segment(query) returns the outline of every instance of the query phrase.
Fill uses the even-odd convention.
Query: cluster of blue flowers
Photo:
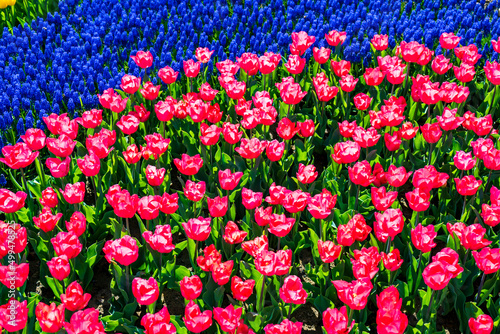
[[[17,140],[26,129],[35,126],[43,129],[42,117],[54,113],[68,112],[72,115],[98,105],[97,94],[109,87],[118,88],[122,75],[127,72],[139,76],[141,71],[129,57],[138,50],[150,50],[154,57],[153,73],[166,65],[182,71],[182,61],[194,57],[194,50],[200,46],[215,50],[214,56],[217,60],[232,59],[247,51],[259,54],[270,51],[288,54],[291,32],[303,30],[317,37],[316,46],[326,46],[324,35],[331,30],[346,31],[348,36],[343,48],[344,58],[353,61],[370,61],[370,38],[377,33],[388,34],[390,47],[394,47],[397,40],[417,40],[440,52],[437,41],[442,32],[453,32],[462,37],[462,44],[476,43],[484,60],[493,57],[490,39],[500,35],[500,21],[495,10],[500,0],[494,0],[486,6],[484,0],[431,0],[409,1],[393,0],[247,0],[243,1],[209,0],[202,1],[196,0],[181,1],[173,0],[61,0],[58,12],[36,20],[29,26],[14,28],[12,34],[5,30],[0,42],[0,147]],[[206,65],[213,71],[213,61]],[[310,49],[305,56],[310,57]],[[159,80],[152,76],[155,83]]]

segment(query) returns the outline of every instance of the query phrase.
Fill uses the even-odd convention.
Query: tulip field
[[[490,4],[449,1],[432,1],[386,4],[376,1],[345,2],[349,25],[333,18],[326,23],[307,19],[314,10],[334,8],[345,1],[247,1],[254,5],[230,3],[179,4],[178,9],[200,16],[180,24],[172,1],[120,3],[62,0],[55,14],[45,12],[22,27],[7,25],[0,40],[0,59],[7,63],[0,66],[0,121],[0,333],[136,334],[189,333],[271,334],[424,333],[500,333],[500,88],[500,21]],[[175,36],[183,45],[167,42],[170,52],[158,52],[150,27],[123,37],[96,23],[116,19],[125,31],[152,10],[163,13],[155,29],[169,31],[185,23],[191,27]],[[376,24],[377,9],[401,13],[401,22],[428,20],[424,33],[394,28],[388,19]],[[233,18],[242,15],[241,23],[218,25],[213,12]],[[430,17],[433,12],[443,13],[464,12],[447,22]],[[354,30],[355,13],[365,10],[362,27]],[[250,47],[233,44],[241,36],[250,40]],[[272,17],[283,27],[273,36]],[[138,40],[135,48],[125,43],[131,37]],[[280,23],[277,13],[286,13],[287,19]],[[44,56],[52,51],[53,34],[56,56]],[[246,5],[254,20],[243,14]],[[255,43],[255,36],[270,46]]]

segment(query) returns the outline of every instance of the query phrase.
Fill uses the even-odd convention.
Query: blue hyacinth
[[[259,54],[269,51],[289,54],[290,32],[303,30],[317,37],[316,47],[325,45],[324,34],[333,29],[346,31],[348,35],[344,47],[344,57],[352,62],[361,61],[367,66],[371,61],[369,40],[375,33],[389,34],[389,46],[393,49],[398,41],[416,40],[441,53],[437,40],[442,32],[453,32],[462,38],[462,44],[475,43],[483,56],[481,61],[497,59],[489,42],[489,35],[496,39],[500,32],[500,20],[495,10],[499,1],[493,0],[485,7],[483,2],[450,0],[400,1],[367,0],[363,1],[341,0],[304,0],[284,2],[280,0],[234,2],[230,8],[225,0],[203,5],[200,1],[147,0],[143,1],[61,0],[59,4],[59,11],[33,21],[31,25],[13,27],[12,34],[5,28],[0,44],[0,108],[0,129],[4,131],[15,126],[16,131],[34,126],[43,127],[40,114],[74,112],[96,107],[98,103],[96,95],[109,87],[118,87],[126,65],[128,74],[141,75],[141,71],[129,57],[139,49],[150,50],[155,59],[151,74],[166,65],[182,72],[182,61],[193,56],[194,49],[199,46],[206,46],[213,50],[217,60],[234,59],[245,51]],[[212,71],[215,63],[210,63],[207,70]],[[304,56],[311,57],[310,51]]]

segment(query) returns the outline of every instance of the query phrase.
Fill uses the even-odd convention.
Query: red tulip
[[[63,255],[59,257],[55,257],[48,261],[47,260],[47,265],[52,276],[56,279],[60,281],[61,281],[68,277],[70,273],[71,269],[68,258],[64,255]]]
[[[381,84],[385,76],[383,72],[377,67],[378,68],[366,68],[365,72],[363,75],[366,84],[370,86],[377,86]]]
[[[275,84],[279,91],[280,91],[280,95],[284,103],[288,105],[295,105],[301,102],[302,99],[308,92],[302,91],[301,86],[297,83],[295,83],[293,77],[286,77],[288,78],[283,78],[281,83],[277,83]]]
[[[310,198],[310,194],[302,191],[299,188],[298,190],[287,192],[283,199],[282,204],[286,211],[290,213],[296,213],[304,210]]]
[[[291,53],[300,55],[304,54],[307,49],[314,43],[316,39],[314,36],[309,36],[305,31],[302,31],[298,32],[292,32],[291,37],[293,42],[289,49],[297,51],[296,53]]]
[[[224,241],[228,243],[229,244],[235,244],[242,243],[248,234],[248,232],[239,230],[238,226],[232,221],[228,221],[225,228],[225,232],[223,236]]]
[[[216,197],[212,199],[212,198],[207,197],[207,202],[210,215],[210,216],[215,218],[218,217],[223,217],[226,213],[228,209],[228,198],[229,197],[226,196],[222,197]]]
[[[245,188],[243,188],[241,193],[242,197],[242,201],[243,205],[247,210],[251,210],[256,208],[262,204],[263,193],[257,192],[253,192],[252,190]]]
[[[188,330],[194,333],[199,333],[204,331],[211,327],[212,323],[212,312],[208,310],[201,312],[199,306],[192,301],[190,301],[185,309],[185,315],[183,320]]]
[[[447,268],[446,264],[442,262],[438,261],[434,261],[428,265],[424,270],[422,274],[424,281],[431,289],[436,290],[442,290],[447,286],[453,275]]]
[[[284,153],[285,147],[285,142],[280,142],[275,139],[267,143],[266,154],[267,156],[270,161],[279,161],[282,157]]]
[[[325,34],[325,38],[327,42],[329,45],[337,47],[337,46],[342,45],[346,38],[346,32],[339,32],[335,30],[333,30],[328,33],[329,34]]]
[[[185,74],[188,78],[192,78],[196,77],[199,73],[201,64],[200,62],[195,62],[194,60],[190,59],[186,61],[183,61],[183,67]]]
[[[303,287],[300,278],[294,275],[289,275],[291,276],[286,277],[283,284],[279,290],[280,297],[284,303],[291,303],[296,305],[299,304],[305,304],[308,295],[306,291]]]
[[[396,235],[402,232],[404,225],[403,215],[400,209],[388,209],[382,214],[376,212],[375,214],[376,222],[374,223],[375,235],[379,241],[386,242],[390,238],[392,241]]]
[[[204,196],[205,194],[206,189],[206,185],[204,181],[201,181],[197,183],[190,180],[187,180],[184,190],[184,195],[190,200],[196,202],[200,201]]]
[[[415,63],[417,62],[424,51],[425,50],[425,46],[415,41],[414,41],[407,43],[403,41],[400,45],[401,50],[401,54],[404,60],[409,63]]]
[[[4,258],[3,257],[9,253],[9,251],[15,254],[19,254],[25,250],[27,243],[27,230],[19,224],[8,224],[4,222],[0,221],[0,257]],[[14,237],[14,240],[11,238]]]
[[[229,333],[234,333],[237,328],[242,314],[243,308],[236,308],[236,310],[232,304],[225,308],[215,307],[214,310],[214,318],[220,326],[223,331]]]
[[[334,149],[334,153],[331,155],[334,161],[339,164],[348,164],[354,162],[358,160],[360,155],[360,147],[358,143],[350,141],[340,142],[335,144]]]
[[[86,230],[86,218],[81,212],[75,211],[72,215],[69,222],[65,221],[68,232],[72,232],[78,236],[76,237],[80,237]]]
[[[368,161],[364,160],[366,161],[358,162],[352,167],[348,166],[349,177],[353,183],[365,187],[369,186],[374,180],[374,176],[372,174],[371,167]]]
[[[142,235],[145,240],[150,246],[152,249],[161,253],[169,253],[175,249],[175,247],[172,243],[172,235],[170,225],[156,225],[154,234],[150,231],[145,231]]]
[[[240,58],[237,57],[238,66],[246,72],[248,76],[253,76],[258,73],[260,67],[259,58],[258,56],[252,53],[243,53]]]
[[[64,304],[57,306],[54,302],[49,305],[42,302],[39,302],[36,307],[35,314],[42,331],[50,333],[56,333],[62,328],[64,320],[64,314],[65,308]]]
[[[83,202],[86,190],[84,182],[78,182],[74,184],[69,184],[69,183],[65,185],[65,190],[60,189],[60,191],[67,203],[72,204],[77,204]]]
[[[453,49],[459,44],[461,37],[455,36],[453,32],[449,33],[442,33],[439,39],[440,44],[443,49],[447,49],[449,50]]]
[[[0,323],[3,328],[8,332],[13,332],[22,331],[26,326],[28,318],[27,300],[20,302],[13,298],[12,298],[5,304],[0,306]],[[15,316],[11,317],[13,313]]]
[[[254,287],[255,287],[255,280],[251,279],[248,279],[244,281],[239,277],[237,276],[233,276],[231,280],[231,289],[233,297],[237,300],[244,302],[252,295]]]
[[[382,51],[388,48],[388,36],[386,35],[381,35],[375,34],[371,40],[371,44],[373,45],[376,50]]]
[[[455,66],[453,66],[454,73],[458,81],[465,83],[468,82],[472,81],[475,75],[475,70],[473,65],[470,65],[466,63],[462,63],[459,67]]]
[[[211,219],[209,218],[198,217],[200,218],[195,218],[189,219],[187,223],[182,223],[182,225],[188,238],[198,241],[205,241],[209,237],[211,230],[211,225],[210,227]]]
[[[343,91],[348,93],[352,92],[355,88],[357,83],[358,83],[359,79],[356,78],[356,79],[351,75],[348,74],[343,76],[339,82],[340,86]]]
[[[333,243],[333,241],[326,241],[318,240],[317,245],[321,260],[325,263],[330,263],[334,261],[339,257],[342,250],[342,247]]]
[[[25,134],[20,136],[20,137],[30,150],[35,151],[41,150],[45,146],[46,140],[46,135],[41,129],[31,128],[27,130],[26,130]]]
[[[399,296],[398,290],[394,286],[390,286],[383,290],[377,297],[377,304],[378,308],[376,318],[377,328],[377,332],[383,334],[396,333],[403,334],[408,326],[408,317],[401,311],[402,301]]]
[[[166,139],[161,135],[157,133],[153,133],[145,136],[145,139],[147,143],[147,149],[148,149],[157,157],[161,156],[162,154],[166,152],[170,143],[170,139]]]
[[[57,213],[56,215],[52,215],[50,208],[44,207],[41,214],[37,217],[33,217],[33,221],[38,228],[39,228],[46,233],[47,233],[53,230],[63,215],[62,213]]]
[[[426,188],[421,188],[417,187],[412,191],[405,194],[405,196],[412,210],[419,212],[427,210],[430,205],[430,193],[428,189]]]
[[[122,190],[120,186],[117,184],[110,187],[107,194],[105,196],[109,203],[113,208],[116,215],[122,218],[132,218],[135,214],[137,210],[138,206],[139,198],[137,194],[132,195],[125,189]]]
[[[256,237],[255,239],[249,241],[243,242],[241,246],[243,250],[253,257],[257,258],[258,254],[259,254],[263,251],[267,251],[268,249],[268,239],[266,235],[264,235],[260,237]]]
[[[363,248],[360,250],[354,250],[354,258],[351,258],[351,262],[353,266],[353,272],[356,279],[368,278],[371,279],[374,277],[379,270],[379,264],[382,258],[375,246],[368,248]]]
[[[4,146],[2,149],[2,153],[4,156],[4,158],[0,158],[0,162],[5,163],[9,168],[16,169],[24,168],[30,165],[38,156],[40,152],[34,152],[29,148],[27,144],[23,143],[18,143],[12,146]]]
[[[339,225],[338,229],[337,240],[338,243],[343,246],[348,246],[353,245],[354,241],[358,241],[362,242],[367,238],[371,231],[371,227],[367,225],[364,217],[360,214],[355,214],[348,222],[346,225]]]
[[[134,56],[130,56],[134,61],[140,68],[145,69],[151,67],[153,63],[153,57],[150,51],[137,51],[136,55]]]
[[[106,259],[110,264],[113,260],[124,266],[128,266],[137,260],[138,256],[138,246],[136,240],[129,236],[130,235],[126,235],[121,238],[114,240],[108,240],[103,247],[103,251]]]
[[[237,172],[233,173],[232,174],[230,169],[225,169],[227,170],[219,170],[218,173],[219,182],[221,186],[222,189],[227,190],[234,190],[243,176],[243,172]]]
[[[0,211],[1,211],[7,214],[10,213],[14,213],[21,209],[25,205],[25,201],[27,197],[27,195],[25,192],[21,191],[14,193],[6,189],[0,189]]]
[[[462,179],[456,178],[454,179],[456,184],[456,188],[458,193],[463,196],[471,196],[475,195],[480,186],[481,186],[482,182],[481,180],[477,180],[473,175],[466,175],[468,176],[464,176]]]
[[[302,183],[305,184],[309,184],[313,182],[317,178],[318,174],[314,165],[310,165],[306,166],[300,163],[299,165],[299,169],[296,175],[298,180]]]
[[[79,255],[82,249],[82,245],[79,240],[76,234],[72,232],[63,232],[61,231],[53,238],[51,240],[55,253],[59,256],[65,255],[68,259],[72,259]]]
[[[125,74],[121,79],[121,83],[120,87],[125,93],[129,94],[133,94],[139,90],[140,89],[141,79],[132,75]]]
[[[328,217],[331,213],[335,206],[337,199],[337,195],[332,195],[327,189],[323,189],[322,193],[316,195],[312,197],[309,197],[307,205],[308,210],[314,218],[319,219],[324,219]]]
[[[0,265],[0,282],[5,285],[8,289],[19,288],[23,286],[25,282],[28,277],[29,271],[29,263],[22,263],[18,265],[14,262],[13,262],[8,265]]]
[[[429,225],[425,227],[421,224],[418,224],[415,228],[411,230],[411,238],[413,245],[423,253],[427,253],[431,251],[437,244],[433,241],[437,235],[434,225]]]
[[[152,220],[158,217],[161,205],[160,200],[161,202],[161,197],[158,195],[148,195],[150,196],[145,196],[141,198],[138,202],[137,212],[141,218],[141,219],[146,220]]]
[[[373,127],[371,127],[365,130],[365,129],[360,126],[359,126],[354,130],[352,139],[361,146],[360,147],[366,148],[369,147],[376,145],[381,136],[378,134],[377,130]]]
[[[224,123],[222,129],[222,133],[225,141],[232,145],[237,143],[241,140],[243,133],[238,131],[239,129],[239,124],[233,124],[225,122]]]
[[[289,73],[295,75],[299,74],[303,71],[305,66],[306,60],[305,58],[301,58],[299,57],[301,56],[293,54],[289,56],[288,61],[288,62],[284,64]]]
[[[175,334],[176,330],[175,326],[170,322],[170,315],[166,306],[164,306],[161,310],[154,314],[147,313],[143,316],[141,320],[141,324],[145,329],[145,334]]]
[[[338,296],[341,301],[346,304],[350,308],[356,310],[360,310],[364,309],[366,305],[373,286],[371,282],[367,277],[362,279],[356,280],[349,283],[343,280],[331,281],[337,290]]]
[[[449,177],[448,173],[438,173],[433,165],[428,165],[414,172],[412,183],[416,188],[420,187],[424,189],[439,188],[446,184]]]
[[[323,64],[327,62],[330,56],[331,52],[331,50],[327,48],[322,47],[320,48],[315,47],[314,49],[313,47],[313,55],[316,62],[320,64]]]
[[[203,164],[203,159],[199,157],[201,156],[198,154],[192,157],[186,154],[182,154],[182,159],[174,159],[174,163],[179,170],[179,172],[183,174],[184,175],[194,175],[198,173]]]
[[[276,325],[272,324],[269,324],[264,327],[264,330],[265,334],[300,334],[302,330],[302,322],[292,322],[288,319],[284,319],[281,323]]]
[[[500,248],[491,248],[485,247],[479,252],[473,250],[472,254],[476,262],[477,267],[486,274],[495,273],[500,270]]]
[[[398,194],[397,191],[393,191],[387,192],[385,187],[375,188],[377,187],[372,187],[371,189],[371,193],[372,201],[374,205],[376,210],[383,211],[387,210],[392,204],[396,199]]]
[[[475,318],[471,317],[468,322],[469,326],[470,329],[472,334],[489,334],[493,331],[494,327],[494,323],[492,318],[489,315],[485,314],[481,314]]]
[[[197,263],[200,268],[205,271],[212,271],[213,266],[222,262],[222,258],[221,254],[217,251],[214,245],[213,244],[203,249],[204,256],[199,256],[197,259]]]
[[[46,142],[48,150],[52,153],[58,157],[65,158],[72,154],[73,150],[76,145],[76,142],[66,135],[62,134],[57,138],[47,138]],[[37,157],[35,156],[31,162]],[[5,162],[1,158],[0,161]],[[9,166],[13,169],[14,167]]]
[[[46,165],[49,170],[51,174],[54,178],[60,178],[64,177],[69,174],[69,169],[71,161],[72,160],[68,157],[67,157],[63,160],[62,160],[58,158],[47,158],[46,161]]]
[[[230,277],[233,267],[234,263],[233,260],[228,260],[230,261],[215,263],[212,267],[212,277],[214,281],[218,284],[222,286],[229,282]]]
[[[82,117],[80,118],[75,119],[79,124],[88,129],[92,128],[93,129],[100,125],[102,122],[102,110],[94,109],[90,109],[92,110],[85,111],[82,113]]]
[[[60,295],[61,302],[64,304],[65,308],[72,312],[80,310],[86,308],[91,296],[89,293],[84,293],[82,287],[78,282],[74,281],[68,285],[66,289],[66,293]]]
[[[214,51],[211,51],[207,48],[198,47],[195,51],[195,55],[197,59],[200,63],[208,63],[210,59],[210,58]]]
[[[90,152],[82,158],[84,159],[77,159],[77,164],[79,168],[85,176],[90,177],[92,177],[98,174],[99,174],[101,164],[99,158],[92,151]],[[69,163],[68,165],[68,172],[69,170]],[[67,156],[68,162],[69,160]]]
[[[194,275],[189,277],[185,276],[180,282],[180,288],[182,296],[187,300],[193,300],[197,299],[200,295],[202,291],[203,286],[201,280],[197,275]]]
[[[259,58],[260,68],[260,72],[265,75],[265,74],[269,74],[273,72],[277,67],[279,63],[281,60],[281,55],[279,54],[275,54],[272,52],[265,52],[264,55],[260,56]]]
[[[282,237],[286,236],[290,232],[293,227],[295,223],[295,219],[293,218],[287,218],[283,213],[282,215],[278,214],[273,214],[271,218],[269,227],[268,229],[270,233],[278,237]]]
[[[132,115],[123,115],[119,121],[116,124],[124,134],[128,135],[132,134],[136,132],[139,126],[140,122],[138,118]]]
[[[432,257],[432,261],[436,262],[436,261],[440,262],[444,264],[446,268],[446,270],[452,274],[452,278],[456,278],[464,269],[458,264],[459,257],[457,252],[450,248],[445,248]]]
[[[132,292],[137,301],[141,305],[148,305],[152,304],[156,302],[159,296],[159,290],[158,283],[152,276],[148,280],[137,277],[132,280]]]
[[[350,333],[356,321],[352,320],[351,319],[351,323],[352,324],[348,325],[348,316],[346,307],[344,305],[339,309],[333,309],[329,308],[323,312],[322,316],[323,320],[323,325],[325,329],[327,334],[346,334]]]
[[[403,262],[403,259],[401,259],[399,250],[398,249],[394,249],[389,253],[387,254],[383,252],[381,253],[384,266],[384,267],[390,271],[394,271],[398,270],[401,266]]]

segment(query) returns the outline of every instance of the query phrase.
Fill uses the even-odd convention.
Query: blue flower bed
[[[347,31],[347,39],[342,49],[346,60],[369,62],[370,39],[376,33],[389,34],[389,47],[394,47],[397,39],[422,41],[430,48],[436,48],[441,32],[453,32],[462,37],[461,45],[475,43],[483,56],[482,60],[494,58],[490,41],[499,35],[500,23],[496,11],[498,0],[485,5],[484,1],[432,0],[403,2],[399,1],[373,0],[285,1],[281,0],[261,1],[256,0],[236,1],[214,1],[126,0],[116,1],[104,0],[62,0],[59,6],[59,12],[33,21],[32,26],[16,27],[12,34],[5,32],[0,42],[0,147],[17,140],[26,129],[35,126],[43,129],[42,117],[52,113],[68,112],[72,115],[82,110],[96,107],[98,103],[96,94],[109,87],[118,88],[123,73],[139,75],[141,71],[129,57],[138,50],[150,50],[154,57],[154,73],[166,64],[182,72],[182,61],[194,57],[195,47],[202,46],[215,50],[213,60],[233,59],[246,51],[262,54],[266,50],[288,54],[291,32],[303,30],[317,37],[316,46],[326,45],[324,34],[333,29]],[[207,64],[209,72],[214,68],[212,61]],[[157,76],[153,76],[153,83],[159,83]]]

